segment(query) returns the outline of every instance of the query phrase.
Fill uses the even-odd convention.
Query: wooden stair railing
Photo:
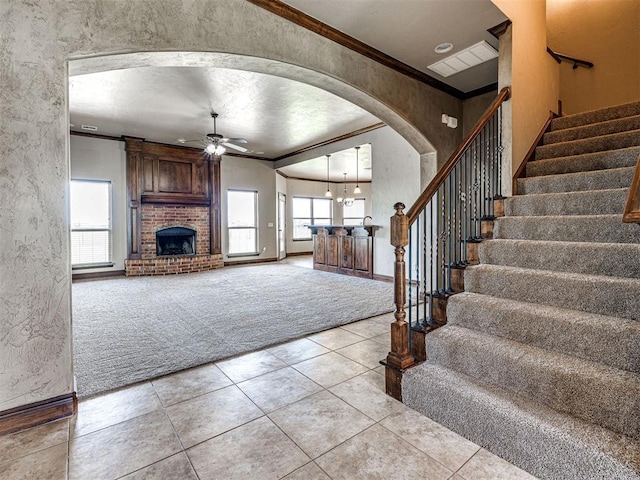
[[[401,401],[401,380],[404,370],[426,359],[425,333],[446,323],[446,302],[448,297],[463,290],[463,267],[478,262],[477,245],[483,238],[492,238],[493,218],[504,215],[504,198],[502,194],[502,104],[510,98],[510,87],[504,87],[477,123],[405,215],[405,205],[399,202],[393,206],[396,212],[391,218],[391,244],[395,250],[394,288],[395,320],[391,325],[391,348],[385,362],[386,393]]]
[[[623,222],[628,223],[640,223],[640,155],[638,159],[625,207],[623,215]]]

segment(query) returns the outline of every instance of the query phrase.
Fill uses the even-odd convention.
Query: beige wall
[[[546,51],[547,42],[546,33],[546,0],[491,0],[512,21],[511,32],[511,64],[510,81],[512,89],[511,118],[504,119],[506,126],[512,125],[511,139],[512,143],[511,160],[512,173],[516,170],[548,117],[550,111],[557,111],[557,101],[559,97],[559,67]],[[503,87],[505,72],[501,69],[499,73],[499,88]],[[510,181],[505,181],[505,193],[510,193]],[[511,174],[505,179],[510,179]]]
[[[123,0],[63,0],[43,2],[0,2],[3,36],[0,60],[3,74],[0,94],[0,223],[4,226],[0,238],[0,272],[12,272],[0,277],[0,411],[65,394],[73,391],[68,205],[69,155],[67,74],[73,60],[94,58],[106,62],[119,54],[139,53],[151,65],[159,56],[144,52],[164,52],[172,64],[185,57],[181,52],[213,53],[228,60],[236,59],[244,65],[266,59],[261,65],[269,73],[316,85],[362,106],[401,133],[422,155],[436,150],[445,159],[460,141],[460,130],[441,129],[440,116],[444,111],[460,118],[461,101],[381,65],[338,44],[275,16],[244,0],[220,0],[205,2],[186,0],[157,0],[150,2]],[[212,65],[207,57],[200,64]]]
[[[466,136],[499,93],[497,89],[496,90],[464,100],[463,103],[463,113],[462,132],[463,136]]]
[[[547,0],[547,28],[549,45],[553,50],[573,57],[591,61],[595,66],[591,69],[582,68],[572,69],[572,65],[563,62],[560,68],[560,97],[563,103],[563,110],[566,114],[577,113],[619,104],[640,100],[640,0]]]

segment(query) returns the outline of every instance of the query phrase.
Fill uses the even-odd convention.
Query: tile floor
[[[534,479],[530,475],[385,395],[383,369],[377,362],[386,356],[390,315],[383,315],[246,355],[188,370],[80,402],[78,416],[0,438],[0,479],[78,479],[82,480],[119,479],[135,480],[276,479],[299,480],[342,479],[450,479],[455,480]]]

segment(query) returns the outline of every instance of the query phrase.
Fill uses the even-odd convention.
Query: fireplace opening
[[[188,228],[180,227],[172,227],[156,231],[156,252],[157,256],[186,255],[191,255],[195,254],[195,237],[196,231]]]

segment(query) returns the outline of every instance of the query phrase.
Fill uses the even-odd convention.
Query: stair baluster
[[[433,180],[406,214],[402,203],[395,204],[396,214],[391,217],[391,242],[395,249],[395,320],[392,324],[391,349],[384,364],[386,368],[386,392],[395,398],[401,399],[401,385],[402,371],[425,358],[424,333],[446,323],[445,306],[449,296],[462,290],[462,269],[470,263],[467,252],[467,245],[481,241],[483,237],[483,221],[493,220],[495,200],[502,198],[501,176],[502,172],[502,103],[510,98],[510,89],[505,87]]]

